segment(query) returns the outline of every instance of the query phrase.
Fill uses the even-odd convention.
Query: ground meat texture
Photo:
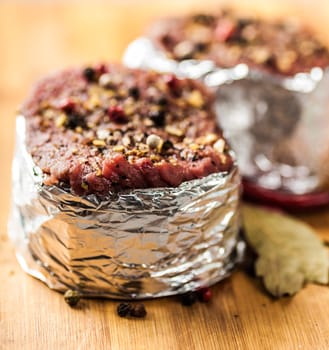
[[[147,34],[152,40],[166,52],[169,57],[179,61],[186,59],[212,59],[219,67],[232,67],[240,63],[245,63],[251,66],[283,75],[293,75],[300,72],[307,72],[314,67],[327,67],[329,63],[329,52],[327,47],[314,37],[313,33],[295,22],[286,20],[276,21],[270,21],[253,18],[240,17],[232,11],[222,11],[216,14],[198,14],[177,18],[169,18],[157,21]]]
[[[77,195],[95,194],[101,196],[130,189],[178,186],[185,181],[202,178],[212,173],[229,171],[233,164],[230,151],[216,123],[213,108],[214,96],[199,82],[186,79],[179,79],[172,75],[128,69],[119,65],[102,65],[70,69],[57,73],[42,80],[35,87],[21,109],[21,114],[25,116],[27,124],[27,148],[36,164],[44,171],[44,185],[56,185]]]

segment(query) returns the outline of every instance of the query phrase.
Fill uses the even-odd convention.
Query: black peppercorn
[[[182,305],[186,306],[190,306],[194,304],[197,300],[197,293],[193,292],[189,292],[184,294],[181,296],[181,301]]]
[[[207,51],[206,50],[208,46],[206,43],[197,43],[195,47],[196,49],[196,51],[201,52]]]
[[[133,307],[131,303],[123,302],[125,303],[120,303],[117,307],[117,314],[121,317],[125,317],[130,315],[132,308]]]
[[[173,143],[169,140],[165,140],[162,146],[162,150],[165,151],[166,151],[174,147]]]
[[[70,129],[74,129],[79,126],[83,128],[85,128],[85,122],[84,117],[76,113],[69,113],[67,116],[67,118],[66,127]]]
[[[67,290],[64,295],[64,299],[67,304],[73,307],[77,305],[81,298],[80,294],[76,291],[72,290]]]
[[[138,100],[140,96],[140,92],[138,87],[130,87],[128,90],[128,92],[129,96],[133,97],[136,100]]]
[[[83,74],[84,78],[89,82],[92,82],[96,80],[96,72],[93,68],[89,67],[88,67],[83,70]]]
[[[128,302],[122,302],[124,303],[120,303],[117,308],[117,314],[121,317],[126,317],[130,316],[138,318],[144,318],[147,314],[144,304],[140,303],[134,305]]]
[[[166,97],[161,97],[157,102],[159,106],[163,106],[162,107],[167,105],[168,103],[168,101]]]
[[[256,277],[255,265],[255,261],[257,257],[257,255],[248,245],[247,247],[244,256],[244,258],[241,264],[242,269],[251,277]]]
[[[165,112],[160,110],[161,111],[151,111],[149,114],[149,118],[153,121],[156,126],[164,126],[165,122]]]
[[[131,310],[130,313],[131,316],[139,318],[144,318],[146,315],[147,313],[144,304],[140,303],[136,304],[135,304]]]

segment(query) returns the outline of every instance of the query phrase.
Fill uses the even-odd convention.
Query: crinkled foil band
[[[308,73],[300,73],[290,77],[276,75],[241,64],[229,69],[218,68],[213,61],[205,60],[186,60],[179,62],[167,58],[164,52],[155,46],[150,39],[141,37],[137,39],[128,46],[123,61],[129,67],[148,69],[174,73],[179,76],[203,80],[206,85],[216,90],[216,106],[218,121],[237,156],[239,168],[244,178],[263,188],[299,195],[320,191],[327,191],[329,199],[329,124],[328,120],[329,98],[329,69],[314,68]]]
[[[43,186],[41,171],[34,163],[25,146],[25,119],[21,115],[17,120],[17,139],[13,167],[13,207],[9,225],[10,236],[16,247],[19,262],[26,272],[43,281],[51,288],[61,291],[71,288],[79,291],[84,295],[125,299],[157,297],[181,293],[203,286],[211,285],[227,276],[243,252],[244,244],[239,239],[239,196],[240,178],[236,166],[231,172],[213,174],[203,179],[186,182],[176,188],[141,189],[118,194],[101,201],[94,196],[81,198],[66,192],[55,186]]]

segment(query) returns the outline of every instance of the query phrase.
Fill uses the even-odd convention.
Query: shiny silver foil
[[[299,195],[320,191],[329,192],[329,124],[328,118],[329,102],[329,69],[314,68],[308,73],[301,73],[288,77],[271,74],[241,64],[229,69],[218,68],[211,60],[186,60],[179,62],[167,58],[165,53],[158,48],[147,38],[139,38],[129,45],[124,56],[124,63],[130,67],[176,73],[179,76],[202,80],[208,86],[217,91],[216,107],[218,120],[237,157],[240,170],[245,179],[266,189]]]
[[[77,290],[84,295],[125,299],[157,297],[181,293],[203,286],[211,285],[227,276],[243,252],[244,244],[238,239],[239,225],[239,196],[240,178],[236,166],[228,173],[216,173],[202,179],[186,182],[176,188],[141,189],[117,194],[110,194],[106,200],[101,200],[95,196],[79,197],[66,192],[55,186],[44,186],[41,171],[34,163],[25,146],[25,119],[21,115],[17,120],[16,150],[13,165],[13,207],[9,225],[10,236],[16,246],[18,259],[21,265],[26,272],[43,281],[51,288],[64,292],[69,288]]]

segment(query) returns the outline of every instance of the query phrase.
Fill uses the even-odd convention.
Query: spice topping
[[[142,318],[146,317],[147,313],[144,304],[140,303],[133,304],[128,302],[122,302],[124,303],[120,303],[117,307],[117,314],[121,317],[129,317],[129,316],[137,318]]]
[[[40,82],[31,98],[23,105],[22,112],[27,121],[27,147],[37,165],[41,168],[45,177],[45,184],[62,184],[77,194],[82,195],[93,193],[103,195],[111,191],[115,192],[130,188],[178,186],[181,182],[205,176],[217,172],[229,170],[233,163],[228,148],[216,123],[212,108],[213,96],[198,82],[186,79],[179,79],[171,74],[163,74],[128,69],[118,65],[104,65],[65,71]]]
[[[89,82],[93,82],[96,78],[96,72],[93,68],[89,67],[88,67],[83,70],[83,75],[85,79]]]
[[[194,59],[211,59],[220,67],[232,67],[239,63],[246,63],[252,66],[257,66],[273,72],[285,75],[291,75],[301,72],[305,72],[316,66],[325,67],[329,65],[329,49],[317,39],[312,32],[292,21],[287,20],[269,21],[256,18],[246,18],[238,15],[231,11],[223,10],[216,15],[200,14],[184,17],[167,19],[157,22],[151,30],[150,35],[166,52],[170,58],[177,60]]]

